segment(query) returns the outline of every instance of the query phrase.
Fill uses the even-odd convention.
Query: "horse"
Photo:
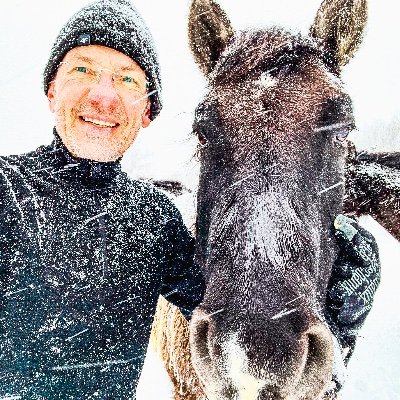
[[[367,5],[365,0],[339,0],[323,2],[307,37],[278,28],[235,32],[223,10],[213,0],[193,0],[189,16],[189,42],[195,60],[208,80],[208,92],[196,110],[193,128],[199,139],[201,168],[198,195],[196,234],[196,261],[203,269],[207,284],[204,300],[193,315],[190,327],[191,359],[188,350],[188,328],[176,310],[168,308],[156,317],[155,332],[160,351],[164,356],[177,389],[175,398],[188,399],[215,399],[308,399],[333,398],[332,383],[336,344],[324,317],[327,285],[338,250],[332,226],[335,216],[343,210],[355,214],[370,213],[399,239],[399,201],[398,154],[356,154],[345,139],[355,125],[350,97],[346,93],[340,78],[341,69],[348,63],[360,45],[367,18]],[[174,335],[157,332],[166,323]],[[198,374],[196,378],[190,371],[190,360]],[[167,351],[166,343],[172,344],[173,351]]]

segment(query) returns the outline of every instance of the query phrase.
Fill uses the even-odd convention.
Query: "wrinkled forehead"
[[[320,60],[321,64],[325,64],[326,55],[311,37],[294,34],[279,28],[267,30],[237,32],[234,36],[210,76],[210,81],[214,84],[239,81],[244,79],[244,77],[258,72],[276,70],[283,67],[289,62],[293,64],[299,63],[304,60],[312,58],[316,60]]]
[[[72,49],[66,53],[62,62],[69,63],[82,63],[120,71],[129,71],[144,72],[140,66],[132,58],[117,50],[109,47],[98,45],[88,45],[86,46],[79,46]]]

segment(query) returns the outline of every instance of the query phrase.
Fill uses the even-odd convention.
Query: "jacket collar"
[[[69,181],[79,182],[87,186],[96,187],[100,187],[109,186],[121,172],[121,158],[112,162],[102,162],[76,157],[71,154],[62,141],[55,128],[54,131],[54,135],[55,137],[52,144],[52,152],[54,153],[58,166],[60,169],[59,176]]]

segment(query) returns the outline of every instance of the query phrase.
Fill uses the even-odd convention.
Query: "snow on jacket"
[[[144,359],[157,300],[160,293],[179,307],[188,316],[201,300],[204,288],[202,277],[192,262],[193,240],[183,224],[180,214],[170,201],[150,184],[132,180],[120,170],[120,162],[102,163],[72,158],[57,136],[52,145],[39,147],[35,152],[17,156],[0,157],[0,396],[25,399],[132,399]]]

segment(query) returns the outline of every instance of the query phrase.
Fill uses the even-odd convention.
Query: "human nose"
[[[119,99],[118,94],[113,84],[113,77],[111,73],[102,72],[98,75],[97,82],[91,86],[89,93],[89,98],[92,102],[106,107],[114,105]]]

